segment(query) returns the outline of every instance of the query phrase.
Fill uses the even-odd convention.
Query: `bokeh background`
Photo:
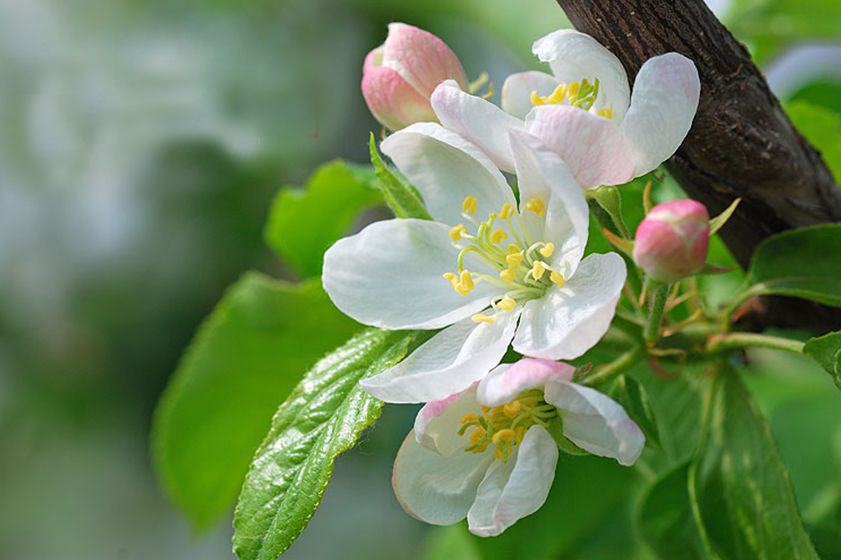
[[[0,0],[0,558],[6,560],[204,559],[231,558],[229,518],[199,536],[169,502],[154,477],[148,449],[152,410],[192,335],[229,284],[248,268],[295,279],[263,243],[262,230],[273,196],[282,186],[302,184],[319,163],[335,157],[366,163],[368,131],[380,129],[367,112],[359,90],[363,55],[384,40],[387,22],[397,20],[425,27],[445,39],[461,58],[471,78],[486,70],[498,87],[508,73],[536,66],[529,50],[532,40],[567,23],[553,0],[480,0],[407,2],[395,0],[181,0]],[[709,4],[757,57],[773,89],[830,159],[841,162],[841,4],[836,0],[719,0]],[[335,478],[310,526],[288,552],[287,558],[420,558],[431,550],[447,550],[450,533],[434,533],[402,513],[390,491],[390,460],[413,418],[409,407],[386,407],[384,418],[357,449],[338,460]],[[760,353],[753,360],[764,368],[751,383],[771,421],[793,477],[804,516],[822,516],[841,501],[841,448],[841,406],[828,377],[812,364]],[[605,520],[576,524],[558,558],[611,558],[603,543],[626,539],[630,528]],[[568,506],[575,510],[575,500],[614,504],[597,494],[598,463],[590,476],[577,479]]]

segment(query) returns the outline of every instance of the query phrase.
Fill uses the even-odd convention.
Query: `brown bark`
[[[690,196],[703,202],[712,214],[720,212],[737,197],[742,197],[742,204],[720,234],[742,267],[746,267],[757,244],[768,236],[787,229],[825,222],[841,221],[841,193],[819,153],[794,128],[746,50],[715,17],[702,0],[557,0],[575,28],[596,38],[619,57],[630,77],[635,76],[643,62],[653,56],[673,51],[686,55],[696,63],[701,81],[701,98],[692,129],[677,153],[665,165]],[[770,298],[761,311],[761,323],[785,326],[792,318],[796,324],[823,329],[841,324],[841,313],[790,299]]]

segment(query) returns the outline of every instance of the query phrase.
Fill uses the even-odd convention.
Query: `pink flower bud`
[[[704,267],[708,249],[710,227],[708,213],[705,207],[697,201],[686,199],[671,201],[655,206],[640,224],[636,232],[633,256],[635,262],[650,278],[662,282],[672,282],[696,273]]]
[[[468,85],[466,75],[458,58],[444,42],[433,34],[413,26],[400,23],[391,23],[385,43],[372,51],[366,56],[363,68],[362,93],[374,117],[388,129],[395,130],[405,127],[415,122],[428,121],[438,122],[429,102],[430,97],[437,84],[452,78],[465,90]]]

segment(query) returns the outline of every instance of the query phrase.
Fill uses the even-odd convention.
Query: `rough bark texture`
[[[794,128],[746,50],[715,17],[702,0],[557,0],[575,28],[594,37],[616,54],[631,77],[635,76],[643,62],[653,56],[672,51],[682,53],[696,62],[702,85],[699,108],[691,130],[682,146],[666,165],[688,194],[706,204],[711,214],[721,212],[736,196],[743,199],[738,210],[720,233],[741,266],[747,266],[754,249],[761,240],[783,230],[824,222],[841,221],[841,193],[819,153]],[[792,322],[823,329],[841,324],[841,312],[784,298],[771,298],[760,308],[761,322],[786,326]]]

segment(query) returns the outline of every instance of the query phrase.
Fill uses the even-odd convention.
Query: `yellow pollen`
[[[478,421],[478,416],[475,414],[468,413],[468,414],[463,415],[460,420],[461,425],[462,424],[472,423]]]
[[[466,228],[464,224],[459,224],[449,229],[449,235],[452,241],[457,241],[467,232]]]
[[[554,283],[560,288],[564,286],[566,282],[562,274],[556,271],[552,271],[550,275],[550,280]]]
[[[506,261],[508,265],[509,269],[515,268],[521,264],[524,257],[522,252],[515,253],[510,253],[506,255]]]
[[[506,220],[510,218],[514,213],[514,209],[512,205],[506,202],[501,208],[499,215],[500,219]]]
[[[463,211],[468,214],[474,214],[477,212],[478,202],[476,197],[471,195],[467,195],[464,199],[462,207]]]
[[[508,442],[516,440],[516,433],[513,429],[507,428],[494,433],[492,439],[492,443],[496,445],[501,441],[505,441]]]
[[[543,216],[545,212],[545,205],[542,199],[538,197],[533,197],[527,201],[526,206],[526,210],[530,211],[534,213],[539,216]]]
[[[535,90],[531,92],[530,98],[532,105],[537,106],[542,105],[545,103],[543,99],[539,96],[538,95],[536,90]]]
[[[612,108],[606,108],[597,111],[597,115],[608,119],[612,119],[613,115],[613,113]]]
[[[499,272],[499,277],[507,283],[513,283],[514,279],[514,274],[512,270],[508,269],[504,269]]]
[[[567,85],[562,83],[554,89],[550,95],[543,97],[539,96],[536,90],[531,92],[530,99],[532,105],[536,106],[546,104],[559,104],[563,102],[567,89]]]
[[[467,295],[475,286],[471,275],[469,271],[463,270],[460,274],[459,279],[454,288],[462,295]]]
[[[546,266],[544,262],[536,260],[533,264],[531,271],[532,276],[536,280],[540,280],[543,276],[546,270]]]
[[[568,91],[568,96],[570,104],[574,104],[577,99],[580,88],[580,82],[574,82],[569,84]]]
[[[458,277],[456,274],[449,272],[443,274],[443,276],[450,284],[454,289],[457,289],[458,281]]]
[[[494,324],[494,317],[486,315],[479,313],[480,314],[475,314],[470,318],[476,323],[483,323]]]
[[[506,239],[507,239],[508,235],[505,231],[501,230],[496,230],[491,234],[490,239],[492,243],[497,244]]]
[[[518,399],[503,406],[503,411],[505,415],[509,418],[513,418],[519,413],[521,409],[521,405]]]
[[[512,298],[506,296],[497,303],[497,307],[505,311],[513,311],[516,306],[516,301]]]
[[[553,253],[555,248],[553,242],[549,242],[544,245],[544,247],[539,250],[539,252],[542,256],[547,258],[551,256]]]
[[[472,443],[476,443],[484,437],[486,433],[485,429],[478,427],[471,434],[469,438]]]

